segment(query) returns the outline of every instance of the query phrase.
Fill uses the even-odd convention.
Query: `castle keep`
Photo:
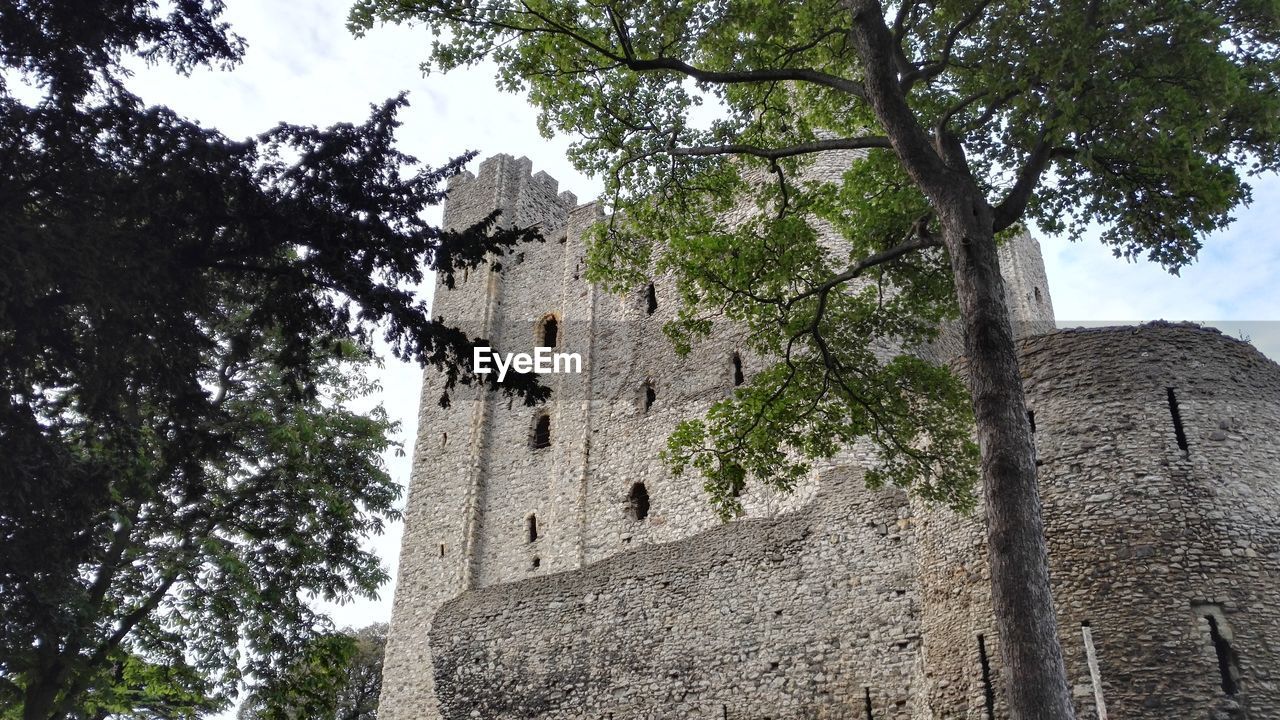
[[[748,516],[728,524],[719,523],[694,477],[670,478],[657,456],[676,421],[700,414],[758,367],[726,329],[678,359],[660,329],[675,308],[662,280],[623,299],[585,282],[583,234],[601,215],[522,160],[499,154],[451,183],[444,224],[461,228],[500,208],[507,223],[541,226],[548,242],[523,246],[496,272],[473,270],[451,290],[437,285],[433,313],[511,352],[546,345],[581,354],[583,374],[543,376],[556,394],[536,409],[476,388],[456,387],[442,406],[442,378],[426,374],[379,715],[387,720],[486,719],[989,719],[1006,717],[981,518],[925,506],[898,490],[867,491],[861,480],[868,453],[854,446],[788,496],[751,488],[742,498]],[[1280,368],[1248,345],[1209,329],[1175,324],[1056,331],[1039,246],[1027,236],[1002,249],[1008,301],[1022,334],[1021,365],[1035,435],[1060,631],[1079,718],[1280,718]]]

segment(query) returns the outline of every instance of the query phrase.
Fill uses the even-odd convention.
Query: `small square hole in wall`
[[[540,558],[534,557],[531,563],[531,568],[536,569],[540,568],[541,562]]]

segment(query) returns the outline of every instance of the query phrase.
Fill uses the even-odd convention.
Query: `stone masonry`
[[[789,496],[752,489],[742,497],[748,517],[726,525],[719,523],[694,479],[669,477],[657,456],[676,421],[700,414],[761,363],[738,349],[732,329],[721,329],[686,358],[676,358],[660,328],[674,310],[665,280],[620,299],[584,281],[584,235],[600,215],[523,160],[499,154],[451,183],[445,225],[460,228],[502,208],[504,222],[541,226],[546,240],[501,259],[503,273],[474,269],[451,291],[438,285],[432,312],[507,351],[525,351],[546,341],[583,357],[584,373],[545,376],[555,392],[552,402],[534,409],[494,393],[455,387],[444,404],[441,378],[425,376],[381,707],[388,720],[727,718],[984,719],[1005,717],[998,640],[991,615],[982,518],[926,506],[896,490],[868,491],[860,482],[870,454],[852,447]],[[1027,235],[1002,248],[1007,300],[1023,336],[1021,363],[1035,430],[1061,633],[1080,718],[1280,718],[1280,448],[1280,368],[1246,344],[1195,326],[1169,324],[1056,332],[1038,244]]]

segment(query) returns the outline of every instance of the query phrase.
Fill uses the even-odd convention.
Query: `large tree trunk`
[[[968,169],[960,143],[942,131],[926,136],[904,94],[892,37],[879,0],[846,0],[852,19],[849,37],[865,72],[861,90],[905,169],[929,200],[941,225],[944,244],[948,248],[961,315],[982,464],[993,602],[1012,720],[1071,720],[1074,716],[1050,593],[1047,552],[1029,425],[993,233],[993,212]]]
[[[994,238],[991,207],[982,198],[961,193],[939,211],[944,241],[948,248],[962,320],[969,375],[982,467],[994,614],[998,633],[1012,720],[1069,720],[1074,717],[1050,591],[1047,551],[1030,427]]]
[[[62,673],[52,670],[48,670],[34,679],[24,692],[22,714],[23,720],[48,720],[52,717],[59,690],[59,679]]]

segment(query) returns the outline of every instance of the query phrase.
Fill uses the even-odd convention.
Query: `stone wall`
[[[1280,469],[1280,368],[1246,343],[1192,325],[1157,325],[1065,331],[1023,341],[1021,361],[1029,408],[1033,411],[1056,608],[1079,718],[1097,718],[1103,705],[1110,717],[1132,719],[1236,717],[1280,718]],[[981,522],[943,512],[923,514],[919,536],[928,718],[986,718],[976,637],[984,634],[995,683],[997,718],[1003,705]],[[1229,643],[1236,694],[1227,693],[1208,617],[1213,617],[1220,640]],[[1085,624],[1095,650],[1097,691],[1086,653]],[[1170,387],[1187,447],[1182,450],[1170,403]]]
[[[739,719],[862,718],[869,698],[875,718],[907,720],[911,715],[912,679],[919,663],[920,635],[912,524],[905,494],[894,491],[867,492],[857,469],[843,469],[824,475],[823,490],[808,508],[778,518],[741,520],[680,541],[637,548],[578,570],[470,592],[446,604],[437,616],[431,639],[443,718],[487,718]]]
[[[873,718],[984,718],[1005,716],[998,637],[991,616],[981,519],[920,506],[896,491],[866,491],[855,468],[828,472],[814,501],[798,512],[731,523],[679,541],[640,547],[576,570],[467,593],[443,606],[430,637],[443,718],[862,718],[870,695]],[[1036,427],[1055,593],[1069,672],[1080,718],[1096,718],[1103,704],[1111,718],[1274,717],[1280,707],[1275,674],[1280,646],[1280,491],[1274,478],[1280,454],[1268,440],[1280,431],[1280,369],[1244,343],[1196,327],[1157,325],[1060,332],[1023,341],[1022,362]],[[1167,395],[1172,386],[1188,450],[1181,451]],[[1086,623],[1095,660],[1091,671],[1083,627]]]

